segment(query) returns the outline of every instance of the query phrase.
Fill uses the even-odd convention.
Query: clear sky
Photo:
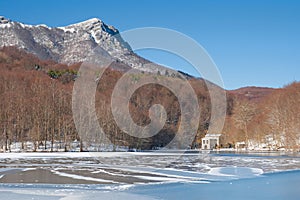
[[[215,62],[220,71],[226,89],[232,89],[247,86],[281,87],[293,81],[300,81],[300,1],[278,1],[274,0],[270,1],[253,0],[249,1],[235,1],[229,0],[223,1],[207,0],[203,1],[199,0],[192,1],[188,0],[116,0],[112,1],[106,0],[29,0],[25,1],[19,0],[0,0],[0,14],[10,19],[30,24],[45,24],[49,26],[62,26],[81,21],[94,17],[100,18],[106,23],[114,26],[122,31],[134,28],[153,26],[173,29],[183,33],[193,38],[205,48]],[[137,53],[153,61],[179,69],[195,75],[188,63],[178,57],[163,52],[144,50]]]

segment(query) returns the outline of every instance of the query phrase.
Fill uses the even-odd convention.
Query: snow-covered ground
[[[295,187],[300,184],[300,154],[260,153],[247,153],[239,154],[232,152],[191,152],[187,153],[179,152],[123,152],[81,153],[77,152],[65,153],[0,153],[0,199],[105,199],[181,199],[185,197],[189,199],[202,199],[198,196],[204,195],[205,199],[217,199],[222,196],[224,200],[233,197],[252,197],[259,194],[263,197],[273,189],[278,188],[274,193],[278,195],[269,194],[276,199],[293,197],[288,199],[299,199],[300,195]],[[252,193],[253,188],[257,193]]]

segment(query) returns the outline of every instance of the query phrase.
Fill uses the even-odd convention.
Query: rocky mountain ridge
[[[112,26],[106,24],[102,21],[100,19],[94,18],[81,22],[63,27],[49,27],[45,25],[29,25],[7,19],[4,17],[0,17],[0,47],[9,46],[15,46],[35,55],[39,58],[45,60],[50,59],[59,63],[72,64],[85,61],[86,58],[90,53],[101,50],[101,56],[106,56],[115,61],[123,63],[131,67],[145,72],[156,73],[160,71],[161,74],[165,74],[166,68],[151,62],[139,56],[133,52],[128,44],[121,37],[118,30]],[[147,65],[148,63],[151,63],[151,66]]]

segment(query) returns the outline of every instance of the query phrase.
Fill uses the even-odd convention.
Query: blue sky
[[[81,21],[94,17],[100,18],[106,23],[114,26],[122,31],[134,28],[153,26],[173,29],[183,33],[193,38],[207,50],[219,69],[226,89],[232,89],[247,86],[281,87],[293,81],[300,81],[300,1],[255,1],[219,1],[209,0],[205,1],[153,0],[117,0],[113,1],[89,0],[68,0],[62,1],[56,0],[29,0],[25,1],[9,0],[0,0],[0,14],[10,19],[30,24],[46,24],[50,26],[62,26]],[[184,60],[168,53],[148,50],[136,52],[151,60],[194,74],[193,68]]]

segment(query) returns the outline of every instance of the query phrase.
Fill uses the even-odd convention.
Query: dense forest
[[[75,80],[79,76],[78,71],[80,63],[69,66],[48,60],[40,60],[36,57],[13,47],[6,47],[0,50],[0,144],[1,151],[11,151],[14,144],[19,143],[21,150],[34,151],[55,151],[59,150],[71,151],[75,142],[81,152],[90,149],[87,147],[103,144],[95,144],[80,137],[75,127],[72,111],[72,91]],[[243,142],[246,147],[253,147],[257,146],[273,150],[281,148],[299,150],[300,126],[300,98],[300,83],[296,82],[279,89],[249,87],[233,91],[227,91],[227,113],[225,125],[222,134],[222,141],[220,147],[235,147],[239,143]],[[124,68],[118,63],[113,63],[111,67],[106,70],[98,83],[96,95],[96,110],[99,123],[109,139],[113,144],[113,150],[120,146],[139,149],[153,149],[165,146],[173,139],[178,129],[181,117],[180,108],[177,97],[168,89],[159,85],[151,84],[142,87],[135,91],[130,100],[129,110],[133,121],[141,126],[149,124],[149,108],[155,104],[161,104],[165,108],[167,116],[166,123],[159,133],[149,138],[138,138],[127,134],[120,130],[114,120],[111,109],[111,96],[115,85],[124,72]],[[190,84],[196,92],[200,109],[200,118],[198,131],[190,147],[199,149],[201,138],[205,135],[210,123],[211,106],[209,93],[204,80],[195,78],[189,77]],[[154,78],[165,78],[175,82],[179,77],[153,74]],[[138,81],[140,75],[132,75],[132,81]],[[182,148],[179,143],[177,148]]]

